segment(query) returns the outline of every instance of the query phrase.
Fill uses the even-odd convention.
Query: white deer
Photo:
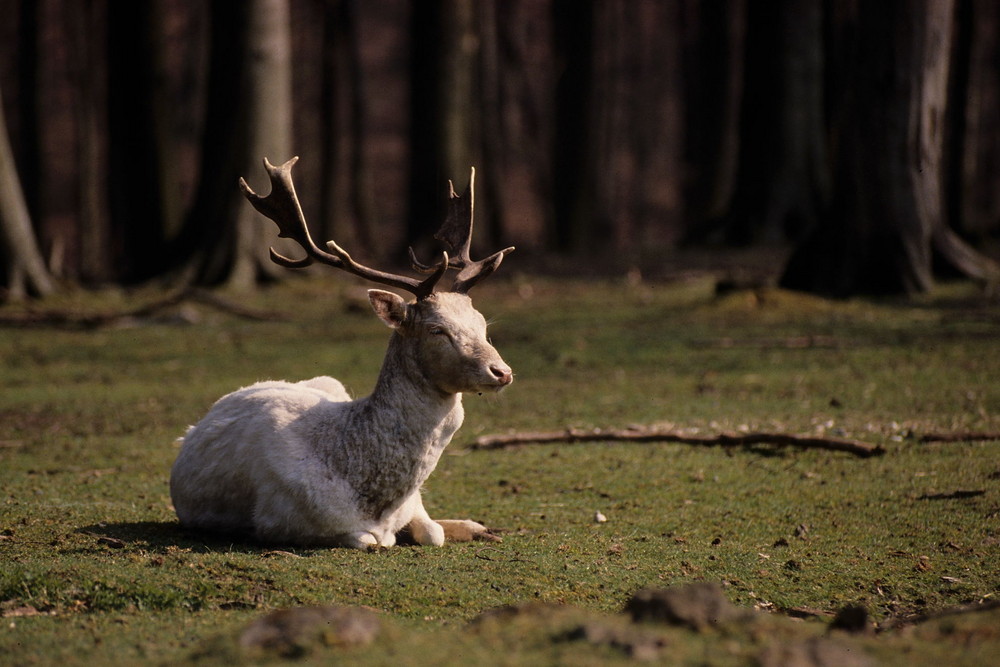
[[[353,401],[339,381],[326,376],[295,383],[281,381],[261,382],[222,397],[199,423],[188,430],[170,476],[171,498],[183,526],[216,531],[249,533],[261,541],[309,545],[345,546],[362,549],[393,546],[398,532],[407,528],[416,544],[440,546],[446,540],[491,539],[485,526],[470,520],[431,520],[422,503],[421,488],[464,418],[462,392],[498,391],[511,384],[514,374],[487,339],[485,318],[474,308],[466,292],[499,266],[510,247],[477,262],[469,258],[472,224],[474,169],[467,190],[460,198],[451,189],[448,216],[436,236],[458,253],[451,259],[446,252],[435,266],[421,265],[410,250],[415,270],[430,274],[422,280],[363,267],[332,240],[323,251],[312,240],[290,177],[296,157],[277,168],[263,160],[273,188],[268,197],[257,196],[241,178],[241,186],[251,205],[278,225],[280,235],[295,240],[308,254],[301,260],[291,260],[270,249],[274,262],[295,269],[320,261],[375,282],[409,291],[417,298],[409,303],[394,293],[374,288],[367,293],[375,313],[393,332],[377,383],[370,396]],[[451,292],[434,292],[435,284],[448,269],[459,269]]]

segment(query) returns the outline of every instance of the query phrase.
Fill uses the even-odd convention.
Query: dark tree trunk
[[[41,91],[39,71],[40,67],[40,46],[41,15],[44,9],[43,2],[29,0],[21,3],[17,36],[19,75],[17,118],[19,122],[12,139],[16,138],[20,177],[24,182],[22,187],[28,210],[38,216],[40,195],[39,186],[42,180],[42,158],[41,133],[39,127],[41,106],[39,98]]]
[[[477,3],[472,0],[435,0],[421,4],[412,13],[411,41],[413,50],[411,57],[411,126],[410,209],[408,217],[408,241],[416,241],[436,231],[443,217],[442,206],[447,180],[454,180],[456,191],[464,189],[471,166],[475,164],[477,140],[476,114],[478,37]]]
[[[556,85],[555,112],[556,116],[553,161],[552,195],[554,210],[550,247],[560,251],[579,250],[586,244],[591,220],[593,141],[591,110],[592,106],[592,91],[595,5],[593,0],[553,0],[553,42],[555,51]]]
[[[255,190],[267,192],[268,186],[262,165],[263,157],[278,165],[291,157],[291,63],[288,0],[259,0],[237,3],[217,0],[211,4],[208,95],[201,150],[200,174],[193,204],[182,231],[175,244],[175,257],[182,257],[186,251],[194,254],[184,279],[207,285],[224,283],[238,290],[252,289],[259,280],[272,274],[272,266],[267,257],[267,247],[278,242],[273,224],[255,213],[239,192],[238,179],[244,176]]]
[[[555,73],[551,66],[539,66],[552,62],[554,50],[550,40],[539,39],[539,35],[552,34],[553,13],[548,5],[530,0],[510,0],[483,6],[483,119],[484,175],[477,174],[480,183],[485,182],[483,198],[494,214],[491,246],[516,244],[520,252],[544,252],[547,232],[552,220],[553,137],[556,125],[553,110]],[[492,31],[485,26],[493,23]]]
[[[106,19],[106,11],[101,11],[93,0],[68,3],[71,37],[77,57],[74,67],[73,76],[78,95],[75,113],[78,141],[77,169],[78,199],[79,276],[84,284],[98,285],[108,281],[114,276],[110,232],[106,203],[106,191],[104,187],[105,141],[107,128],[104,122],[106,111],[103,101],[106,97],[103,74],[106,70],[107,60],[105,52],[95,46],[95,36],[100,34]]]
[[[759,241],[777,242],[801,236],[804,230],[816,225],[830,187],[825,143],[825,126],[823,92],[823,31],[822,0],[778,0],[774,2],[750,4],[748,12],[746,83],[740,134],[742,141],[736,190],[724,222],[726,241],[741,245]]]
[[[421,236],[433,232],[438,203],[441,180],[440,148],[442,141],[440,123],[440,98],[437,92],[440,77],[439,46],[441,39],[441,20],[442,4],[437,0],[423,2],[420,10],[411,12],[410,96],[410,129],[409,134],[410,154],[409,201],[405,242],[415,243]]]
[[[507,170],[507,156],[503,146],[504,140],[501,56],[499,46],[499,10],[495,3],[483,3],[479,10],[480,16],[479,32],[481,39],[480,75],[481,93],[477,109],[482,125],[482,163],[486,170],[485,174],[480,173],[479,183],[488,205],[489,216],[483,216],[483,207],[478,208],[475,222],[481,238],[488,239],[490,246],[501,246],[503,237],[503,225],[505,217],[503,175]]]
[[[735,187],[740,146],[740,111],[743,101],[746,52],[746,0],[691,0],[683,4],[685,33],[683,57],[684,89],[685,166],[688,171],[685,190],[686,219],[698,223],[687,232],[688,241],[700,241],[722,226],[730,205]]]
[[[324,0],[321,5],[323,28],[321,51],[322,71],[322,81],[320,95],[320,118],[321,156],[322,162],[320,212],[317,227],[323,238],[344,238],[343,243],[351,243],[344,233],[349,218],[344,205],[348,176],[345,172],[343,155],[350,138],[347,132],[347,123],[344,119],[344,100],[350,79],[348,73],[348,40],[347,13],[344,0]]]
[[[478,127],[479,109],[476,102],[479,91],[478,81],[479,29],[477,0],[447,0],[444,5],[442,31],[443,35],[440,86],[438,92],[442,98],[442,112],[439,120],[442,124],[443,152],[443,167],[445,175],[456,182],[456,190],[466,180],[470,168],[478,159]]]
[[[959,0],[959,26],[956,39],[957,73],[952,99],[956,103],[953,115],[956,130],[948,173],[954,178],[949,184],[950,210],[955,228],[971,238],[1000,235],[1000,167],[1000,80],[997,64],[1000,60],[1000,5],[992,0]]]
[[[682,161],[682,129],[680,58],[679,4],[644,1],[619,0],[599,4],[595,35],[592,103],[594,155],[592,221],[586,232],[590,244],[601,247],[609,243],[629,260],[644,252],[656,252],[674,246],[680,235],[682,172],[675,166]]]
[[[171,245],[169,258],[175,267],[187,266],[188,279],[202,285],[215,285],[227,278],[233,262],[236,222],[240,210],[247,205],[237,187],[238,179],[250,161],[247,106],[244,102],[248,94],[247,68],[249,9],[248,3],[232,3],[225,0],[213,0],[209,6],[209,53],[206,108],[199,151],[200,161],[194,197],[181,232]]]
[[[367,143],[369,136],[369,112],[368,87],[362,65],[363,59],[360,33],[361,29],[359,0],[345,0],[343,19],[346,29],[343,34],[346,41],[345,62],[349,76],[349,87],[345,86],[350,95],[348,116],[349,162],[350,185],[348,195],[350,209],[354,222],[353,233],[361,245],[374,254],[379,250],[377,241],[379,222],[376,218],[376,205],[373,199],[378,191],[375,178],[368,158]]]
[[[803,241],[790,259],[781,282],[786,287],[831,295],[916,293],[928,290],[933,284],[932,247],[970,274],[974,268],[989,273],[992,269],[956,238],[946,225],[942,195],[944,123],[954,7],[952,0],[896,0],[874,3],[834,2],[831,54],[833,107],[833,190],[821,224]]]
[[[321,130],[323,153],[323,186],[321,196],[321,214],[323,237],[335,239],[346,248],[361,247],[370,253],[374,250],[373,232],[376,224],[372,194],[371,170],[365,149],[368,109],[364,76],[362,65],[358,0],[327,0],[323,5],[324,20],[323,39],[323,85],[321,95]]]
[[[180,216],[181,203],[173,169],[177,162],[172,155],[174,140],[170,133],[172,108],[163,91],[163,41],[160,32],[162,6],[160,2],[117,1],[109,4],[108,22],[109,82],[108,86],[109,166],[109,202],[113,235],[121,242],[119,261],[125,281],[144,281],[159,273],[168,230]]]

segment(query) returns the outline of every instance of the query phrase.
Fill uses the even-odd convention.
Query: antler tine
[[[267,197],[263,197],[254,192],[243,178],[239,178],[239,185],[245,197],[258,212],[275,222],[279,228],[279,236],[294,240],[307,252],[307,256],[299,260],[288,259],[270,247],[270,255],[274,262],[289,268],[303,268],[312,264],[315,258],[340,268],[341,262],[335,257],[327,257],[313,242],[298,201],[290,175],[291,168],[298,160],[297,155],[278,167],[273,166],[265,157],[263,163],[271,182],[271,192]]]
[[[451,289],[456,292],[465,293],[481,280],[494,272],[500,265],[505,255],[514,250],[513,246],[504,249],[482,260],[475,261],[470,258],[470,251],[474,217],[474,196],[475,168],[471,167],[469,183],[461,196],[456,194],[453,182],[449,180],[449,194],[447,216],[434,237],[448,245],[455,254],[448,267],[460,270]],[[434,268],[419,263],[411,247],[410,258],[415,270],[427,272]]]
[[[336,267],[370,281],[409,291],[419,300],[427,297],[432,293],[436,284],[449,266],[448,253],[442,253],[442,260],[431,268],[430,276],[421,280],[377,270],[357,263],[347,251],[331,240],[325,244],[329,252],[320,248],[313,242],[291,178],[291,170],[299,158],[294,157],[276,168],[265,157],[263,163],[271,182],[271,193],[263,197],[255,193],[241,177],[240,186],[246,198],[256,210],[273,221],[279,227],[279,236],[293,240],[305,250],[307,256],[298,260],[289,259],[270,247],[271,260],[278,264],[290,268],[303,268],[317,261]]]

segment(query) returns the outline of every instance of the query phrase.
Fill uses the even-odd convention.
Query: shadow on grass
[[[153,553],[163,554],[180,549],[200,553],[232,552],[265,555],[280,553],[292,553],[300,556],[345,547],[288,545],[260,542],[250,534],[238,532],[211,532],[185,528],[176,521],[141,521],[137,522],[103,522],[79,528],[75,532],[95,539],[97,545],[103,548],[122,549],[131,548]],[[403,547],[418,546],[408,529],[404,528],[397,536],[396,546]]]
[[[317,550],[261,543],[246,533],[201,531],[185,528],[176,521],[139,521],[135,522],[103,522],[79,528],[76,533],[95,538],[98,545],[105,548],[120,549],[133,548],[155,553],[168,553],[178,549],[189,550],[196,553],[232,552],[255,554],[266,554],[278,549],[304,555]]]

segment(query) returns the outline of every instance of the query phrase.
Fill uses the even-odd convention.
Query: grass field
[[[636,285],[519,277],[476,288],[476,304],[492,321],[491,338],[518,377],[498,398],[466,397],[466,422],[426,487],[425,503],[433,517],[477,519],[503,532],[503,542],[396,548],[377,552],[269,547],[181,530],[169,505],[168,478],[178,436],[222,394],[261,379],[335,375],[359,396],[373,386],[389,332],[335,280],[295,280],[239,301],[246,307],[283,314],[281,319],[254,322],[195,302],[95,329],[0,327],[0,664],[202,664],[281,660],[273,654],[240,654],[233,638],[251,621],[274,609],[312,605],[366,606],[379,611],[385,630],[366,648],[305,647],[303,661],[328,662],[338,655],[356,664],[595,664],[631,660],[627,642],[566,631],[591,622],[622,625],[621,609],[637,589],[717,581],[732,604],[761,611],[750,626],[694,632],[656,624],[619,630],[657,634],[657,657],[676,664],[756,664],[788,642],[827,637],[829,617],[846,605],[861,605],[882,628],[963,605],[994,602],[1000,597],[1000,442],[925,443],[917,437],[930,432],[1000,432],[1000,309],[961,284],[920,300],[832,302],[770,289],[715,295],[711,279]],[[521,430],[627,426],[653,424],[698,432],[757,431],[848,437],[886,447],[885,455],[866,459],[822,450],[607,443],[532,445],[484,452],[467,447],[479,435]],[[850,639],[861,653],[887,664],[981,664],[1000,650],[997,610],[957,615]],[[104,293],[42,304],[84,312],[129,307],[155,296]],[[507,617],[483,613],[525,601],[539,604]]]

